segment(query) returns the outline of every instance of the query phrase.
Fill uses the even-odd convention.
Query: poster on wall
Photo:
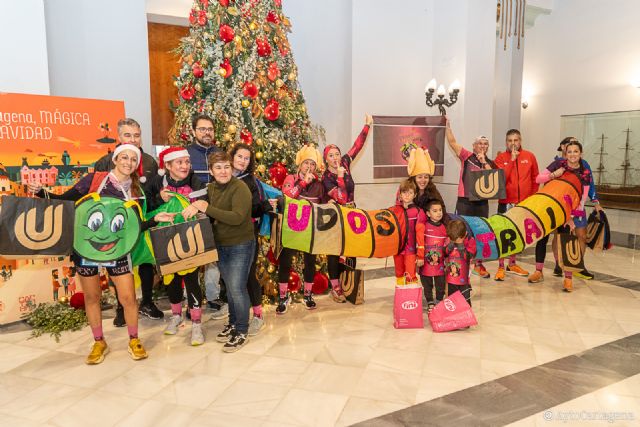
[[[391,178],[407,178],[407,163],[402,157],[401,148],[404,144],[413,143],[417,146],[427,149],[432,159],[435,163],[435,176],[443,176],[445,128],[446,124],[444,116],[374,116],[373,135],[373,149],[374,179]]]
[[[11,195],[28,198],[27,183],[38,181],[50,191],[60,195],[71,187],[84,175],[91,172],[96,161],[113,150],[116,144],[118,120],[125,117],[124,102],[114,101],[7,93],[0,93],[0,195]],[[16,321],[33,306],[43,302],[52,302],[76,292],[75,272],[67,257],[5,259],[0,253],[0,325]]]

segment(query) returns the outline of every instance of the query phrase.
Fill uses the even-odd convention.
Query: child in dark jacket
[[[396,203],[406,211],[408,228],[406,243],[400,252],[394,258],[396,281],[398,285],[410,284],[417,283],[416,268],[417,261],[421,267],[423,265],[424,258],[417,258],[416,238],[417,230],[421,230],[420,233],[424,233],[424,228],[426,221],[426,217],[423,211],[418,207],[414,203],[416,192],[415,184],[409,180],[404,180],[399,187],[400,200]]]
[[[476,253],[476,243],[474,239],[468,237],[465,223],[461,220],[452,220],[447,226],[447,232],[448,240],[444,249],[446,270],[446,281],[448,285],[448,296],[459,290],[471,306],[470,298],[471,288],[469,278],[470,270],[469,266]]]

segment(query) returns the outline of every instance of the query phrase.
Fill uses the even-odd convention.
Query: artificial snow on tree
[[[291,171],[294,167],[295,154],[303,144],[316,144],[325,137],[322,129],[310,123],[301,89],[298,83],[297,70],[287,36],[291,28],[290,20],[283,15],[281,0],[195,0],[189,16],[191,33],[182,40],[178,50],[182,63],[180,74],[174,81],[178,91],[178,103],[175,109],[175,122],[168,139],[173,144],[186,144],[192,141],[191,120],[196,114],[205,113],[214,119],[216,144],[225,150],[238,141],[254,145],[257,163],[256,173],[268,184],[272,180],[268,170],[275,164],[281,163]],[[274,185],[282,184],[277,177]]]
[[[298,74],[287,36],[291,29],[290,20],[282,14],[282,0],[195,0],[189,16],[190,34],[182,40],[178,51],[182,63],[179,76],[174,79],[178,91],[178,103],[175,107],[175,122],[168,139],[172,145],[185,145],[192,141],[191,121],[197,114],[204,113],[214,120],[215,144],[226,151],[238,141],[254,146],[257,176],[266,183],[280,189],[288,170],[294,172],[296,152],[305,144],[319,145],[324,139],[324,129],[310,123],[303,95],[298,82]],[[266,295],[274,298],[278,294],[275,265],[267,259],[268,244],[259,239],[260,253],[257,260],[256,273]],[[299,282],[299,275],[292,270],[289,281]],[[301,271],[301,261],[294,259],[294,270]]]

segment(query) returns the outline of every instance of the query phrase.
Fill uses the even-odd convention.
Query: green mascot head
[[[77,201],[74,231],[74,250],[83,258],[97,262],[105,262],[114,261],[130,253],[137,242],[140,234],[140,207],[136,201],[125,201],[111,197],[101,197],[96,193],[92,193]]]

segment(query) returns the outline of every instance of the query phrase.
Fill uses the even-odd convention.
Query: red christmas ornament
[[[280,0],[276,0],[273,2],[277,5],[275,6],[281,7],[282,3],[282,1]]]
[[[191,9],[189,16],[189,21],[191,25],[194,25],[197,21],[197,11],[193,9]]]
[[[195,92],[195,90],[193,86],[189,83],[188,83],[181,88],[180,92],[180,96],[185,100],[189,100],[193,99]]]
[[[272,52],[272,48],[267,39],[257,39],[256,42],[258,55],[262,57],[270,56]]]
[[[301,286],[301,282],[300,277],[298,273],[292,270],[290,272],[288,283],[288,288],[290,292],[297,292],[299,291]]]
[[[209,0],[200,0],[200,2],[202,5],[204,9],[208,8],[209,4]]]
[[[271,11],[267,13],[266,21],[277,25],[280,23],[280,20],[278,16],[274,11]]]
[[[232,27],[228,25],[224,24],[220,26],[219,30],[219,34],[220,38],[223,42],[227,43],[231,42],[234,38],[235,37],[235,33]]]
[[[224,7],[228,7],[229,3],[229,0],[218,0],[219,4]]]
[[[269,176],[272,182],[272,185],[277,188],[280,189],[287,175],[287,170],[284,164],[280,162],[275,162],[269,169]]]
[[[280,75],[280,71],[276,62],[272,62],[268,67],[267,76],[270,81],[275,81]]]
[[[252,82],[245,82],[244,86],[243,87],[243,92],[244,96],[254,99],[257,97],[258,93],[258,87]]]
[[[180,138],[181,140],[186,142],[191,140],[191,139],[187,133],[182,132],[180,135]]]
[[[84,296],[83,292],[78,292],[71,296],[71,297],[69,301],[69,305],[76,310],[85,308]]]
[[[220,64],[220,68],[224,69],[226,72],[226,74],[224,76],[225,79],[230,77],[232,75],[233,71],[233,69],[228,58],[225,58],[222,64]]]
[[[328,288],[329,280],[327,275],[319,271],[314,274],[312,290],[313,294],[317,295],[324,294]]]
[[[272,98],[267,104],[264,109],[264,114],[267,119],[271,121],[274,121],[278,119],[280,115],[279,108],[279,102]]]
[[[277,260],[271,248],[269,248],[269,250],[267,253],[266,257],[269,261],[270,263],[274,265],[278,265],[279,263],[278,258]]]
[[[203,77],[204,75],[204,71],[199,62],[195,62],[192,66],[192,70],[194,77],[199,78]]]
[[[197,21],[198,25],[203,26],[206,24],[207,20],[206,11],[202,10],[199,10],[197,16]]]
[[[246,144],[251,145],[253,141],[253,137],[251,133],[248,129],[244,128],[240,133],[240,139]]]
[[[283,45],[282,44],[278,46],[279,51],[282,56],[287,56],[289,52],[287,48]]]

